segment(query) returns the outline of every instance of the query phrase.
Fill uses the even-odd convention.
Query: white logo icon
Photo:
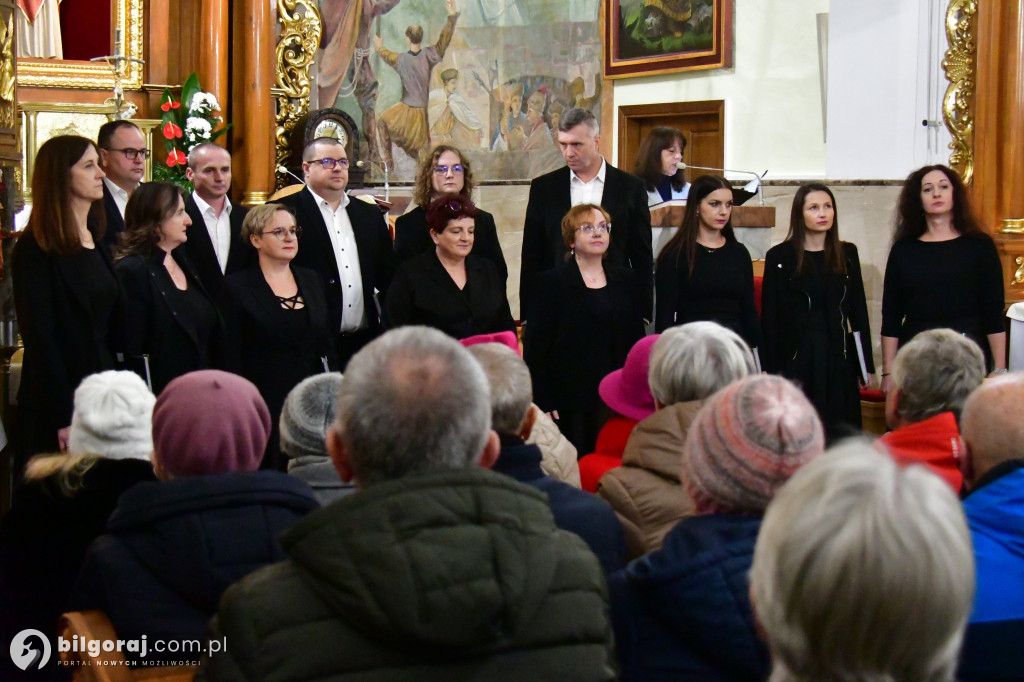
[[[10,652],[13,662],[23,671],[33,667],[40,669],[48,662],[51,652],[50,642],[42,632],[34,629],[26,629],[18,633],[11,642]],[[34,637],[41,642],[41,649],[35,640],[28,642],[29,638]]]

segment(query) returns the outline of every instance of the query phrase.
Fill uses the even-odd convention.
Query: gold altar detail
[[[1024,256],[1017,256],[1015,262],[1018,267],[1013,277],[1012,285],[1018,286],[1024,284]]]
[[[12,13],[6,24],[0,19],[0,127],[11,128],[15,127],[15,111],[16,75],[14,51],[15,30],[14,25],[14,14]]]
[[[942,66],[949,82],[943,102],[943,114],[945,123],[953,138],[950,147],[952,151],[948,164],[960,174],[966,184],[971,184],[974,172],[974,116],[973,107],[975,94],[976,54],[977,50],[976,27],[978,0],[951,0],[946,15],[946,30],[949,47],[942,62]]]
[[[276,168],[284,164],[289,154],[288,137],[297,120],[308,111],[312,86],[310,73],[320,42],[322,27],[321,18],[316,3],[299,0],[277,0],[278,22],[282,25],[276,51],[277,62],[276,67],[275,92],[277,104],[275,137],[276,141],[276,156],[275,173],[282,179]]]
[[[21,58],[18,62],[17,81],[20,86],[31,86],[82,89],[112,89],[116,83],[108,63],[49,59]],[[112,10],[112,21],[114,32],[120,31],[123,56],[135,59],[144,59],[144,25],[143,0],[115,0]],[[139,89],[143,83],[144,66],[129,60],[124,63],[121,81],[123,88]]]

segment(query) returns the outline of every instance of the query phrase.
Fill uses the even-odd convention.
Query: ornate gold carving
[[[974,161],[973,155],[974,117],[973,107],[976,83],[976,40],[977,0],[951,0],[946,15],[946,30],[949,47],[941,64],[949,84],[943,102],[943,114],[946,125],[953,137],[950,147],[953,151],[949,159],[949,166],[958,171],[965,183],[970,183],[973,177]]]
[[[115,78],[106,62],[88,62],[65,60],[21,58],[18,62],[17,83],[22,86],[100,89],[113,89]],[[115,30],[119,29],[122,37],[122,52],[124,56],[139,59],[143,59],[143,0],[115,0],[112,9],[112,23]],[[143,82],[143,65],[135,62],[126,62],[122,74],[122,86],[129,89],[139,89]]]
[[[16,75],[14,57],[14,13],[12,12],[6,25],[0,19],[0,128],[13,128],[15,124],[15,101]]]
[[[1012,285],[1020,285],[1024,284],[1024,256],[1017,256],[1015,262],[1018,267],[1013,277]]]
[[[1004,219],[999,232],[1005,234],[1024,234],[1024,219]]]
[[[276,52],[277,59],[275,96],[277,100],[276,127],[276,160],[275,169],[286,161],[289,153],[288,136],[298,119],[308,111],[312,86],[310,76],[310,70],[320,44],[322,26],[321,19],[316,3],[304,0],[277,0],[278,21],[282,25]],[[286,177],[276,171],[278,188]],[[299,5],[305,11],[299,12]]]

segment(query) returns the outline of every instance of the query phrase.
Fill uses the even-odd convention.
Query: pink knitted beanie
[[[781,377],[761,374],[743,378],[725,387],[709,398],[690,426],[684,448],[681,481],[699,513],[763,513],[775,493],[799,467],[821,453],[824,448],[823,428],[815,409],[800,389]]]

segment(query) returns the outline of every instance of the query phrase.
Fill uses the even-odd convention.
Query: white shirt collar
[[[601,165],[595,177],[590,181],[598,180],[603,185],[605,181],[606,171],[607,165],[602,156]],[[583,180],[579,178],[571,168],[569,169],[570,175],[570,182],[575,181],[586,184]]]
[[[202,198],[198,193],[194,191],[192,197],[200,211],[200,214],[204,215],[211,211],[215,217],[217,215],[213,207],[206,202]],[[224,212],[228,215],[230,215],[232,209],[232,205],[228,197],[225,196]]]
[[[104,176],[103,182],[114,197],[121,198],[126,202],[128,198],[128,192],[116,184],[108,178]]]
[[[314,198],[319,208],[325,205],[331,210],[334,210],[329,202],[311,189],[307,183],[306,188]],[[350,199],[347,192],[343,192],[342,199],[339,205],[339,209],[343,209],[346,208],[350,201]]]

